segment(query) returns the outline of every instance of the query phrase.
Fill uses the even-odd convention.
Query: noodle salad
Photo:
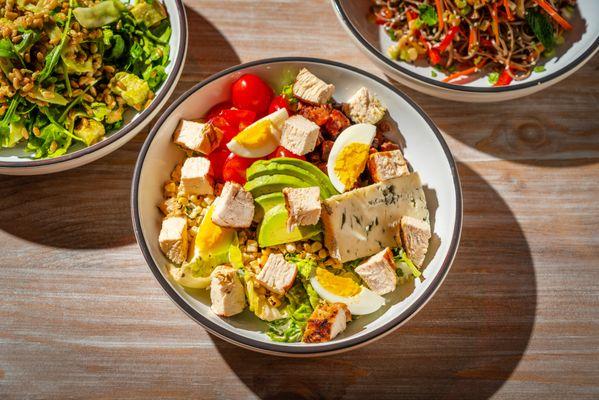
[[[482,71],[486,72],[490,85],[505,86],[528,77],[534,72],[542,72],[545,68],[538,63],[541,58],[554,56],[556,46],[564,43],[563,34],[573,28],[567,20],[572,16],[576,0],[372,0],[371,16],[376,24],[383,26],[394,43],[387,51],[390,58],[412,63],[421,60],[426,60],[438,71],[446,74],[442,81],[458,84],[469,82]],[[432,71],[433,77],[437,77],[437,71]]]

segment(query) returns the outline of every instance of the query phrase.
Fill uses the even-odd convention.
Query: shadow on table
[[[43,176],[18,177],[14,176],[0,176],[0,229],[25,240],[53,247],[80,249],[89,248],[107,248],[121,246],[133,243],[135,239],[131,224],[130,203],[131,180],[135,163],[145,132],[113,153],[97,161],[74,170]],[[238,64],[240,60],[232,47],[217,29],[193,9],[186,7],[189,29],[189,46],[186,63],[175,94],[180,93],[201,80],[225,68]]]
[[[458,103],[439,99],[419,93],[388,78],[397,87],[408,94],[422,107],[444,133],[472,148],[495,157],[520,163],[540,165],[539,160],[567,159],[578,165],[597,163],[599,158],[599,103],[596,85],[597,80],[596,75],[599,68],[599,57],[594,57],[576,73],[559,83],[527,97],[498,103]],[[546,167],[557,167],[562,164],[550,163]],[[473,123],[474,119],[480,123]]]
[[[464,193],[464,224],[460,250],[451,270],[435,297],[411,320],[395,332],[376,342],[345,354],[313,359],[294,359],[269,356],[245,350],[212,336],[216,347],[233,371],[255,394],[264,399],[321,399],[359,398],[382,399],[388,398],[427,399],[443,398],[482,399],[492,396],[511,375],[525,352],[534,325],[536,304],[536,284],[533,263],[528,245],[520,226],[504,201],[481,177],[464,165],[459,165]]]

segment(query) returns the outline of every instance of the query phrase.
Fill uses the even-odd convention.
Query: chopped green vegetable
[[[425,24],[429,26],[433,26],[437,25],[438,21],[438,17],[435,8],[431,6],[426,4],[421,4],[418,9],[420,14],[419,19]]]
[[[541,66],[543,65],[539,66],[535,66],[533,70],[535,70],[533,71],[539,73],[541,72],[545,72],[546,70],[545,66]]]
[[[122,4],[117,1],[110,0],[106,0],[89,7],[78,7],[73,10],[73,13],[80,25],[86,28],[98,28],[116,21],[120,19],[121,11],[124,8]]]
[[[63,31],[61,35],[61,42],[48,53],[45,58],[45,63],[43,68],[38,76],[38,82],[41,83],[45,80],[50,77],[54,70],[59,60],[67,39],[72,17],[72,12],[73,0],[69,0],[69,9],[67,19]]]
[[[488,76],[488,80],[489,84],[493,85],[497,83],[498,80],[500,75],[499,72],[490,72]]]
[[[110,87],[113,93],[121,96],[129,106],[139,109],[145,104],[150,93],[150,89],[148,83],[131,73],[123,72],[118,72],[113,78],[110,83]]]
[[[88,119],[87,122],[78,129],[75,129],[75,134],[82,139],[85,144],[89,146],[99,141],[101,137],[103,137],[105,133],[105,129],[103,123],[99,122],[94,119]]]
[[[306,291],[301,283],[297,283],[286,293],[286,298],[289,303],[286,308],[286,312],[288,317],[270,322],[267,334],[271,340],[278,342],[297,342],[301,340],[305,326],[313,311],[308,295]]]
[[[162,5],[158,2],[152,1],[151,3],[146,1],[140,0],[132,7],[130,11],[133,16],[137,22],[145,24],[146,27],[151,27],[157,24],[161,21],[166,18],[166,12]]]
[[[401,277],[412,276],[417,278],[421,276],[421,273],[418,269],[408,257],[403,249],[401,247],[393,249],[394,257],[395,262],[397,266],[397,274]]]

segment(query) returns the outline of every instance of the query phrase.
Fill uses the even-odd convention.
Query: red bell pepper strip
[[[506,86],[510,84],[512,82],[513,78],[510,74],[509,72],[510,68],[506,68],[500,75],[497,81],[494,85],[495,86]]]
[[[418,37],[421,43],[427,48],[427,52],[429,59],[429,60],[432,65],[436,65],[440,63],[441,61],[441,57],[440,53],[438,49],[432,47],[430,43],[421,35],[420,31],[418,31]]]
[[[453,40],[456,35],[460,30],[459,26],[456,26],[451,28],[445,37],[440,44],[436,47],[439,51],[440,52],[444,52],[449,46]]]
[[[541,7],[560,25],[565,29],[567,30],[571,30],[572,28],[571,24],[567,21],[548,3],[544,0],[535,0],[537,4]]]

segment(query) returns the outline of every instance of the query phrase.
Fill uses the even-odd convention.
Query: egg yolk
[[[346,189],[353,187],[359,176],[363,171],[367,163],[369,152],[369,144],[354,142],[345,146],[340,152],[335,160],[334,169],[335,174]]]
[[[267,119],[263,119],[248,127],[239,133],[239,134],[233,139],[241,145],[248,148],[258,148],[269,142],[273,139],[272,134],[272,125],[271,121]]]
[[[224,248],[229,245],[233,237],[234,229],[223,228],[213,223],[211,217],[215,206],[211,206],[207,211],[199,227],[195,240],[196,246],[201,255],[207,255],[213,253],[218,253],[221,248]]]
[[[353,279],[336,275],[322,268],[316,268],[316,278],[323,288],[332,293],[344,297],[351,297],[359,293],[361,290],[360,286]]]

